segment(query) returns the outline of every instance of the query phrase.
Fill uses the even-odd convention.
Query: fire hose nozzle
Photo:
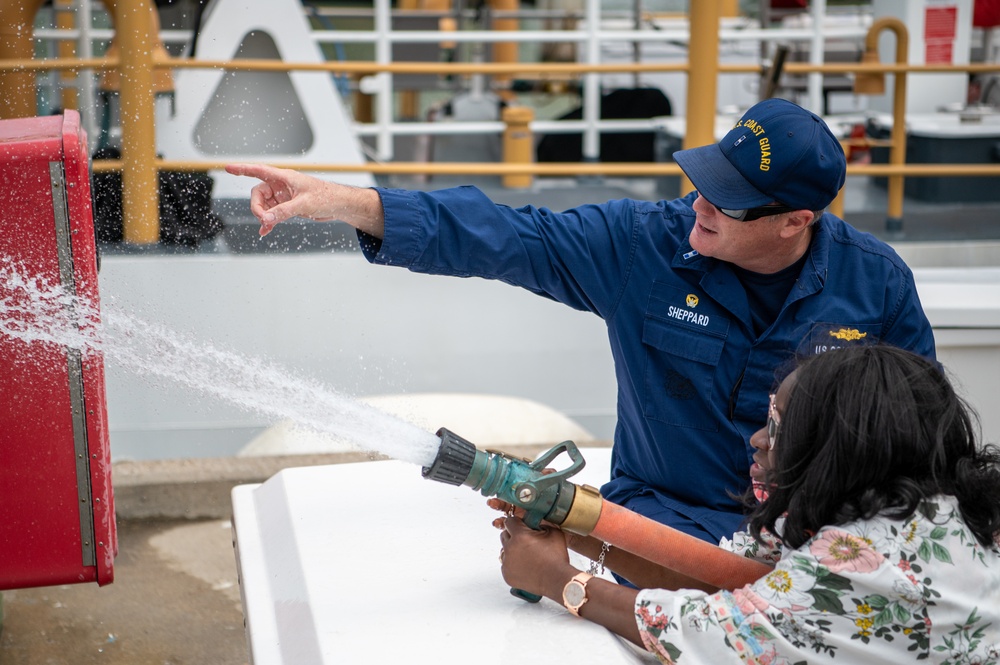
[[[441,444],[437,454],[431,466],[422,468],[422,476],[429,479],[455,486],[461,485],[465,482],[476,463],[476,457],[479,452],[475,445],[444,428],[440,428],[435,434],[441,438]]]
[[[525,511],[524,522],[536,530],[543,519],[575,533],[587,535],[595,524],[600,513],[601,498],[596,489],[571,483],[567,479],[581,470],[586,463],[577,447],[571,440],[562,442],[532,461],[514,457],[501,452],[479,450],[474,444],[442,427],[436,433],[442,440],[437,455],[431,465],[422,469],[422,475],[426,478],[453,485],[465,485],[481,492],[483,496],[496,497]],[[571,466],[554,472],[547,466],[563,452],[571,458]]]

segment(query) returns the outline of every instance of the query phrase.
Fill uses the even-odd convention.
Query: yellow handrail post
[[[353,114],[355,121],[363,123],[372,123],[374,118],[373,99],[372,95],[361,91],[359,86],[355,85],[353,95]],[[356,83],[366,75],[359,73],[354,73],[351,77]],[[403,117],[406,117],[404,111]]]
[[[502,120],[506,125],[503,137],[503,159],[505,164],[529,164],[533,162],[533,149],[534,143],[530,123],[534,118],[534,112],[532,108],[525,106],[508,106],[502,110]],[[509,188],[530,188],[533,183],[533,176],[529,174],[503,175],[502,180],[503,186]]]
[[[122,138],[122,160],[124,241],[137,244],[153,244],[159,241],[159,197],[155,145],[154,93],[154,45],[156,41],[154,29],[155,16],[148,0],[134,0],[120,4],[117,0],[105,0],[115,17],[115,34],[120,50],[120,95]]]
[[[894,73],[893,120],[890,140],[889,163],[894,166],[902,167],[906,160],[906,133],[905,118],[906,96],[906,72],[901,70]],[[885,30],[891,30],[896,36],[896,64],[908,64],[908,33],[905,24],[898,19],[890,17],[882,17],[874,21],[866,35],[865,44],[865,62],[873,62],[872,54],[877,54],[879,34]],[[903,229],[903,212],[904,178],[902,172],[888,176],[888,203],[886,223],[886,231],[892,234],[901,234]]]
[[[842,187],[835,198],[831,203],[829,207],[829,212],[838,217],[844,220],[845,196],[845,188]]]
[[[75,84],[79,80],[77,73],[67,70],[60,73],[60,81],[62,88],[60,93],[62,109],[79,109],[79,97]],[[53,4],[56,14],[56,24],[59,29],[72,30],[75,26],[75,15],[73,9],[73,0],[56,0]],[[58,53],[60,58],[76,58],[76,44],[70,39],[61,39],[58,44]]]
[[[0,60],[32,60],[34,52],[33,39],[34,18],[44,0],[27,0],[15,2],[4,0],[0,2]],[[6,70],[0,71],[0,119],[31,117],[37,115],[35,71]]]
[[[690,3],[690,33],[687,88],[685,149],[706,145],[715,141],[715,114],[717,95],[720,4],[722,0],[702,0]],[[693,186],[686,176],[681,176],[681,194],[692,192]]]
[[[492,51],[493,62],[515,63],[519,61],[518,46],[517,42],[496,42],[491,45]],[[509,102],[517,97],[509,86],[512,76],[508,74],[494,77],[494,81],[498,84],[500,97]],[[497,31],[508,31],[517,32],[519,25],[518,18],[498,18],[492,20],[492,30]],[[519,7],[519,0],[490,0],[489,4],[492,9],[502,11],[517,11]]]

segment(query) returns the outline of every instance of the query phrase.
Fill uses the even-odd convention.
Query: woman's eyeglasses
[[[767,432],[768,436],[769,450],[773,450],[775,446],[776,441],[780,425],[780,417],[775,405],[776,393],[769,395],[769,406],[767,424]]]

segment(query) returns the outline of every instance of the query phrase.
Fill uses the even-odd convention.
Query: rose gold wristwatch
[[[562,596],[564,605],[574,616],[579,616],[579,610],[588,600],[586,587],[588,582],[594,576],[586,572],[579,572],[564,587]]]

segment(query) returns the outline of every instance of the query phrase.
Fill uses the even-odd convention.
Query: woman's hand
[[[570,563],[564,532],[546,524],[539,530],[533,530],[517,517],[505,517],[501,536],[501,568],[504,579],[511,587],[548,598],[561,604],[563,588],[579,571]],[[580,616],[606,627],[637,645],[642,645],[633,612],[638,590],[598,578],[592,578],[587,585],[587,601],[580,610]]]
[[[562,587],[577,571],[570,563],[564,533],[558,529],[544,524],[540,530],[531,529],[518,517],[501,518],[503,526],[500,536],[502,546],[501,555],[501,571],[505,581],[513,588],[548,597],[561,602]]]
[[[487,506],[504,514],[504,515],[493,520],[492,524],[496,529],[504,529],[504,520],[506,516],[517,516],[523,520],[526,511],[496,497],[487,499]]]

